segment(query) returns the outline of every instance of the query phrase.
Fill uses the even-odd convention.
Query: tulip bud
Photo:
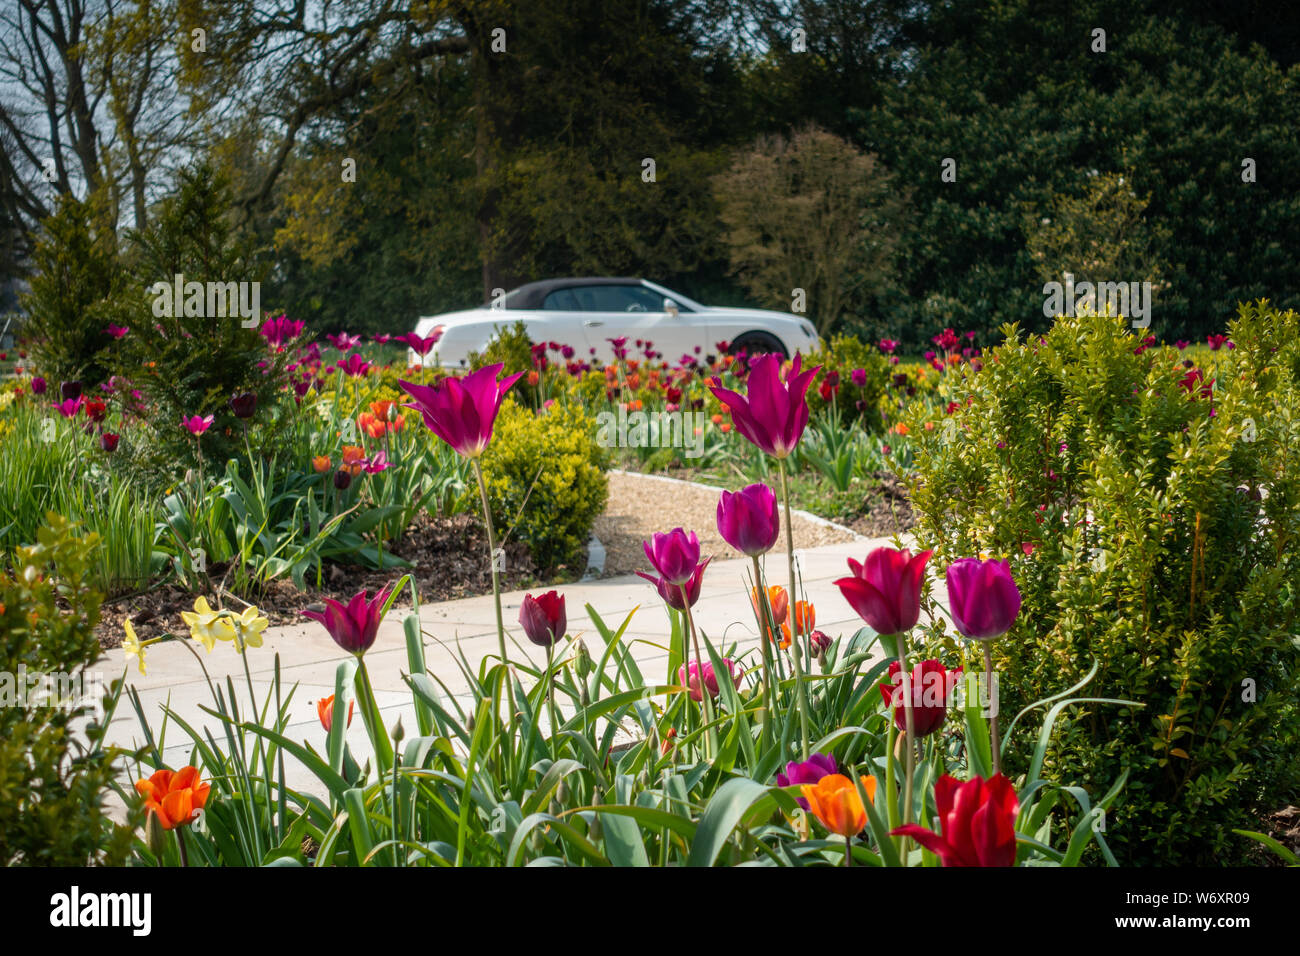
[[[398,720],[390,732],[395,744],[399,744],[404,739],[405,731],[400,714]]]
[[[570,795],[570,790],[566,781],[562,778],[556,789],[556,798],[562,804],[567,803]]]
[[[146,815],[145,830],[146,842],[150,850],[157,858],[161,859],[165,850],[166,832],[157,813],[151,811]]]
[[[579,678],[584,678],[594,670],[594,665],[589,651],[582,638],[578,638],[575,643],[575,669]]]

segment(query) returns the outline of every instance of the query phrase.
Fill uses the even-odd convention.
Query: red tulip
[[[112,452],[117,448],[119,441],[119,435],[112,433],[105,433],[100,436],[101,448],[106,452]]]
[[[801,355],[796,355],[786,383],[781,381],[780,373],[782,362],[778,355],[765,354],[754,361],[748,378],[747,397],[721,387],[720,379],[714,378],[711,390],[718,399],[729,407],[737,431],[766,453],[784,459],[797,445],[810,416],[805,394],[821,367],[801,371]]]
[[[891,835],[912,836],[924,847],[941,856],[944,866],[1010,867],[1015,865],[1016,857],[1015,823],[1019,810],[1018,800],[1011,782],[1000,773],[987,780],[977,777],[963,783],[945,773],[935,784],[935,802],[939,818],[940,833],[936,833],[913,823],[895,829]]]
[[[961,671],[961,667],[949,672],[938,659],[926,659],[914,665],[909,682],[911,692],[914,733],[916,737],[926,736],[938,730],[943,724],[951,698]],[[879,688],[886,705],[892,707],[895,725],[902,732],[906,732],[905,698],[900,677],[901,667],[896,659],[891,664],[888,673],[889,681],[880,683]]]
[[[835,581],[848,603],[879,634],[899,634],[914,628],[919,616],[920,589],[926,563],[932,552],[928,550],[914,556],[908,549],[898,550],[882,547],[871,552],[861,564],[851,559],[847,560],[853,576]]]
[[[420,412],[427,426],[458,453],[471,458],[480,456],[491,440],[494,423],[505,395],[523,373],[512,374],[498,382],[497,377],[504,365],[499,363],[476,370],[462,379],[446,378],[429,387],[401,380],[398,384],[415,402],[404,405]]]
[[[390,584],[377,593],[373,599],[367,601],[367,592],[363,590],[354,595],[346,606],[327,597],[324,601],[326,608],[324,612],[305,610],[301,613],[323,625],[337,644],[347,652],[360,656],[373,645],[382,617],[382,610],[391,590]]]
[[[557,591],[553,590],[542,594],[535,598],[531,595],[525,595],[520,608],[519,621],[530,641],[539,646],[551,646],[563,638],[567,630],[567,622],[565,600]]]
[[[964,558],[953,562],[945,572],[951,613],[958,629],[965,637],[981,640],[996,638],[1011,628],[1021,606],[1022,598],[1013,578],[1007,561],[992,559],[984,561],[974,558]]]

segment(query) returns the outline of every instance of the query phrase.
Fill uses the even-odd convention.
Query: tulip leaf
[[[736,777],[721,785],[709,801],[700,820],[697,833],[693,841],[686,865],[694,867],[712,866],[736,825],[755,803],[768,795],[768,787],[744,777]]]

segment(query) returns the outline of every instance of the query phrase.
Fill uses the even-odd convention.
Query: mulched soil
[[[1270,836],[1296,853],[1300,855],[1300,807],[1288,806],[1261,819],[1258,830]],[[1254,863],[1269,866],[1285,866],[1284,862],[1271,850],[1261,845],[1255,845],[1252,851],[1255,857]]]
[[[441,519],[422,518],[391,551],[416,565],[411,569],[373,570],[327,563],[322,570],[322,588],[314,589],[314,575],[308,577],[309,591],[302,592],[288,579],[273,581],[263,593],[250,597],[274,625],[303,623],[302,609],[326,597],[345,602],[362,587],[372,593],[407,573],[412,573],[422,602],[436,602],[491,592],[486,531],[480,520],[468,513]],[[185,630],[179,612],[192,610],[196,596],[173,583],[104,603],[97,633],[102,648],[120,647],[124,620],[129,617],[141,640]],[[540,579],[525,546],[515,540],[505,544],[505,567],[502,590],[535,587]],[[208,595],[209,603],[217,607],[215,595],[225,569],[215,565],[209,569],[214,591]],[[561,580],[578,576],[582,569],[557,568],[550,577]],[[409,593],[405,588],[394,607],[410,606]],[[225,606],[242,609],[240,601],[230,598]]]
[[[863,495],[861,511],[852,517],[834,519],[859,533],[870,538],[889,537],[912,529],[916,522],[904,484],[890,472],[874,472],[874,486],[868,486]]]

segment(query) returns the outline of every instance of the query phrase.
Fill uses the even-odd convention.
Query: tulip
[[[229,400],[229,404],[237,419],[251,419],[256,409],[257,399],[256,394],[252,392],[244,392],[233,395]]]
[[[859,368],[851,371],[850,375],[851,383],[856,387],[862,388],[866,385],[867,377],[866,370]]]
[[[669,584],[680,586],[686,584],[695,573],[699,564],[700,549],[697,535],[693,532],[688,533],[679,527],[668,533],[656,532],[651,541],[643,541],[643,549],[650,563]]]
[[[963,558],[952,563],[945,572],[951,613],[958,630],[967,637],[978,640],[989,640],[1004,634],[1013,624],[1021,606],[1022,598],[1013,579],[1008,561],[992,559],[982,561],[976,558]]]
[[[182,419],[182,426],[189,430],[196,437],[201,436],[213,424],[213,416],[210,415],[202,417],[195,415],[187,419]]]
[[[169,770],[158,770],[150,778],[137,780],[135,786],[138,793],[145,798],[145,809],[156,816],[163,829],[169,830],[192,823],[198,814],[205,806],[210,790],[210,784],[200,782],[199,771],[193,766],[187,766],[175,773]]]
[[[928,550],[914,556],[907,549],[899,550],[883,547],[873,550],[861,564],[852,559],[847,560],[853,576],[839,579],[834,582],[853,609],[879,634],[902,634],[915,626],[919,617],[920,588],[926,563],[932,552]]]
[[[360,353],[350,353],[346,359],[338,362],[336,367],[351,377],[356,377],[364,375],[372,365],[361,358]]]
[[[84,398],[79,396],[73,399],[68,399],[55,406],[59,413],[66,418],[71,418],[76,416],[84,405]]]
[[[961,671],[961,667],[949,672],[938,659],[928,659],[916,663],[907,682],[910,686],[915,737],[924,737],[938,730],[944,722],[950,699]],[[900,665],[896,659],[891,664],[888,673],[889,680],[880,684],[879,689],[887,707],[892,707],[895,726],[901,733],[906,731],[904,701]]]
[[[780,529],[776,493],[765,483],[754,483],[735,493],[723,491],[717,506],[717,527],[724,540],[742,554],[753,557],[764,554],[776,544]]]
[[[350,485],[352,481],[352,474],[346,467],[342,467],[334,473],[333,483],[336,489],[342,491],[347,489]]]
[[[345,332],[336,334],[332,333],[327,333],[327,338],[335,348],[344,353],[359,345],[361,340],[359,336],[352,336]]]
[[[733,422],[742,435],[765,452],[783,460],[797,446],[810,415],[805,394],[821,367],[801,371],[802,356],[796,355],[787,382],[781,382],[780,372],[782,363],[777,355],[767,354],[757,358],[752,365],[747,388],[747,397],[721,387],[721,381],[715,377],[710,387],[713,394],[730,408]]]
[[[40,395],[45,393],[47,389],[47,383],[45,378],[39,376],[32,378],[30,385],[33,395]]]
[[[442,332],[438,331],[427,337],[422,337],[413,332],[398,338],[405,343],[418,355],[422,357],[427,355],[442,336]]]
[[[302,321],[288,320],[286,316],[282,315],[273,319],[268,319],[264,322],[259,331],[262,336],[266,338],[269,346],[278,349],[285,343],[298,337],[303,331],[306,324]]]
[[[935,783],[935,804],[939,819],[939,834],[913,823],[897,828],[892,834],[914,837],[922,846],[941,856],[944,866],[1010,867],[1015,865],[1017,853],[1015,823],[1019,810],[1018,800],[1011,781],[999,773],[986,780],[977,776],[963,783],[946,774]]]
[[[828,831],[848,839],[861,832],[867,823],[868,815],[857,788],[851,779],[839,773],[832,773],[821,777],[815,784],[802,784],[801,791],[811,811]],[[875,777],[861,775],[860,780],[868,798],[873,801],[876,787]]]
[[[101,448],[106,452],[112,452],[117,448],[119,441],[119,435],[112,433],[105,433],[100,436]]]
[[[105,329],[105,333],[116,339],[122,339],[129,331],[129,327],[120,327],[112,323]]]
[[[783,787],[798,785],[816,784],[824,777],[838,773],[839,769],[834,755],[813,753],[807,761],[787,763],[785,772],[777,772],[777,785]],[[803,796],[796,798],[800,806],[805,810],[809,810],[809,803]]]
[[[525,595],[520,608],[519,621],[530,641],[539,646],[550,647],[563,638],[567,630],[567,622],[565,600],[557,591],[553,590],[542,594],[535,598],[530,594]]]
[[[375,474],[383,472],[393,465],[387,459],[385,451],[381,450],[368,458],[362,460],[360,463],[364,470],[368,474]]]
[[[686,685],[691,699],[696,702],[702,701],[703,697],[699,676],[701,669],[697,661],[693,661],[679,668],[678,677],[679,682]],[[712,662],[703,663],[704,686],[708,691],[710,697],[717,697],[720,689]],[[740,687],[741,676],[735,673],[735,663],[724,657],[723,663],[735,687]]]
[[[802,634],[811,631],[815,621],[815,608],[811,603],[804,601],[796,601],[793,617],[795,627],[798,633]],[[781,648],[788,648],[792,642],[789,616],[786,620],[782,622],[783,639],[780,643]]]
[[[505,395],[523,373],[517,373],[498,381],[497,376],[503,368],[502,363],[484,367],[460,379],[449,377],[429,387],[401,380],[398,384],[414,401],[403,406],[420,411],[427,427],[460,454],[469,458],[478,458],[491,440],[494,423]]]
[[[315,456],[312,460],[313,468],[316,473],[323,473],[329,471],[332,466],[332,462],[329,456]]]
[[[94,422],[98,423],[103,421],[107,413],[107,406],[105,402],[95,399],[86,400],[84,405],[87,416]]]
[[[74,400],[82,396],[82,384],[79,380],[62,382],[60,386],[60,391],[62,398],[66,401]]]
[[[373,599],[367,600],[367,592],[363,590],[354,595],[346,606],[332,599],[323,599],[327,609],[323,611],[303,610],[301,614],[323,625],[333,639],[343,650],[358,656],[363,655],[374,643],[382,617],[383,606],[391,591],[391,584],[377,592]]]
[[[327,733],[331,730],[335,696],[330,694],[328,697],[321,698],[317,703],[318,717],[324,729]],[[353,713],[355,706],[355,700],[349,700],[346,724],[349,728],[353,718]]]
[[[670,607],[679,611],[685,611],[687,606],[693,607],[700,597],[703,574],[711,558],[699,564],[685,585],[671,585],[663,578],[640,571],[634,572],[655,586],[661,598]]]

